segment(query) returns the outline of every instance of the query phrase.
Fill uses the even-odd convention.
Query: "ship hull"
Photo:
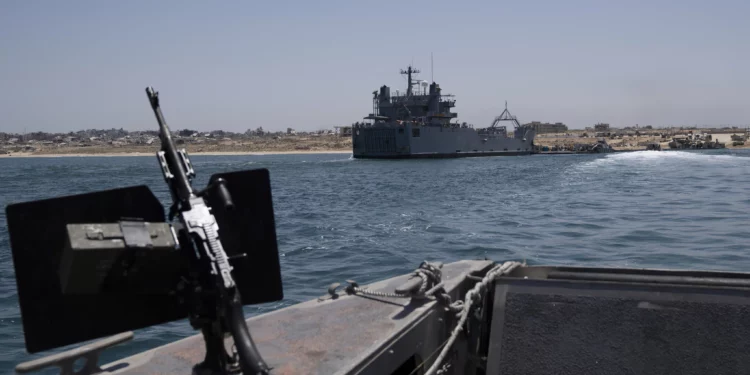
[[[472,128],[454,128],[434,126],[390,125],[388,126],[364,127],[353,129],[352,135],[353,147],[353,157],[360,159],[411,159],[434,158],[449,158],[528,155],[533,153],[533,131],[513,137],[485,135],[481,134]]]
[[[436,153],[408,154],[377,154],[379,155],[371,154],[353,154],[353,158],[358,159],[434,159],[453,158],[476,157],[505,156],[514,156],[531,155],[532,151],[510,152],[503,152],[477,152],[455,153],[444,153],[446,154]]]

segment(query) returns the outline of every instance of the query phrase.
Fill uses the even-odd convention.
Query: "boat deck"
[[[334,299],[312,300],[249,319],[248,326],[261,355],[276,374],[332,374],[347,373],[374,374],[391,373],[414,358],[415,352],[424,360],[444,341],[439,338],[449,333],[451,320],[445,309],[434,309],[435,302],[423,302],[400,298],[377,298],[342,294]],[[205,354],[202,336],[196,335],[102,366],[104,370],[114,374],[145,374],[190,373],[193,366],[202,361]],[[442,271],[445,290],[454,300],[474,285],[465,276],[471,273],[482,273],[492,265],[492,261],[462,261],[445,265]],[[368,285],[367,288],[376,291],[391,292],[406,281],[411,275],[404,275]],[[227,347],[231,349],[231,339],[227,339]]]

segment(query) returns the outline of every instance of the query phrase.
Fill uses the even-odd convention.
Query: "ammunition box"
[[[175,287],[183,261],[177,249],[177,243],[171,227],[168,223],[124,222],[105,224],[67,224],[67,241],[62,254],[59,272],[62,294],[90,294],[113,293],[142,294],[163,294]]]

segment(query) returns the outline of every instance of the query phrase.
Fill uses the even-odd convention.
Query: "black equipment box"
[[[486,374],[680,374],[747,374],[750,357],[750,274],[741,273],[566,267],[522,267],[495,281],[494,297]]]
[[[124,292],[150,294],[163,294],[176,287],[177,273],[172,277],[148,277],[159,273],[180,270],[173,265],[181,263],[174,232],[168,223],[153,223],[137,221],[121,221],[120,223],[94,224],[68,224],[66,245],[63,250],[59,271],[61,289],[63,294],[91,294]]]

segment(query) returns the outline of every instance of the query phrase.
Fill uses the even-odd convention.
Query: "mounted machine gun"
[[[274,219],[268,170],[260,169],[211,175],[207,189],[195,192],[190,181],[196,174],[185,150],[177,150],[161,111],[158,93],[147,87],[148,98],[159,125],[161,148],[157,156],[172,199],[167,223],[163,207],[146,185],[9,205],[6,209],[15,269],[27,351],[33,353],[189,317],[191,325],[203,333],[207,357],[194,368],[198,374],[240,373],[247,374],[267,374],[269,368],[258,353],[244,319],[242,305],[277,301],[283,298]],[[71,354],[41,359],[17,366],[17,372],[28,372],[55,365],[67,370],[78,357]],[[90,356],[84,373],[97,372],[96,355]],[[226,351],[225,334],[230,334],[234,344],[233,354]]]

